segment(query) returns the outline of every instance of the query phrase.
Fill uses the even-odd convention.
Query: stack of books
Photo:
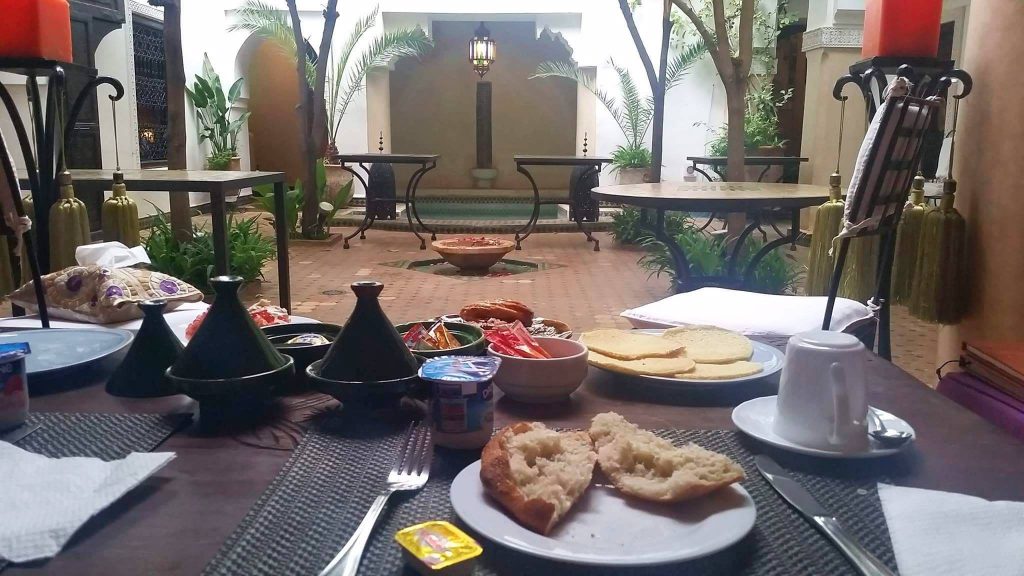
[[[1002,343],[964,343],[960,363],[964,372],[955,372],[943,377],[937,389],[943,394],[1024,440],[1024,342]]]

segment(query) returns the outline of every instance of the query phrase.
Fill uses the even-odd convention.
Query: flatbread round
[[[624,360],[635,360],[645,358],[678,356],[684,349],[684,344],[656,336],[640,334],[635,334],[625,330],[603,329],[581,334],[580,339],[591,351],[613,358]]]
[[[753,347],[751,341],[741,334],[712,326],[685,326],[666,330],[663,335],[665,339],[685,345],[686,355],[697,363],[710,364],[725,364],[741,360],[749,360],[753,353]]]
[[[613,372],[632,375],[671,376],[688,372],[694,368],[695,363],[690,359],[684,356],[679,356],[667,358],[646,358],[634,360],[623,360],[603,355],[591,349],[588,356],[589,362],[596,366]]]
[[[693,369],[684,373],[679,373],[675,375],[678,378],[689,380],[725,380],[749,376],[760,373],[763,369],[763,365],[757,362],[743,361],[739,361],[726,364],[712,364],[696,363]]]

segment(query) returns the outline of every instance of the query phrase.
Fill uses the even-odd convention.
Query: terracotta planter
[[[508,253],[514,249],[515,244],[511,241],[492,238],[455,238],[431,242],[432,249],[440,255],[445,261],[462,270],[486,270],[498,262]]]
[[[649,168],[624,168],[616,171],[616,183],[620,185],[646,183],[649,179]]]
[[[324,164],[328,192],[327,196],[332,202],[341,188],[353,179],[353,175],[349,172],[345,170],[338,164]]]

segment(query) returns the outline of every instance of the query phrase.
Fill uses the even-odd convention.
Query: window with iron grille
[[[136,95],[141,163],[145,166],[166,164],[167,156],[167,97],[165,71],[165,57],[162,24],[135,16],[133,20],[133,36]]]

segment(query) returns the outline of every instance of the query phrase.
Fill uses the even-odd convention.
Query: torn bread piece
[[[657,502],[674,502],[697,498],[746,478],[742,467],[725,455],[710,451],[693,444],[679,447],[647,430],[642,429],[613,412],[599,414],[593,418],[589,433],[598,450],[598,464],[617,489],[630,496]]]
[[[550,429],[540,422],[520,422],[501,429],[484,447],[481,458],[481,480],[486,492],[495,499],[521,524],[534,531],[546,535],[580,498],[590,484],[596,460],[592,442],[588,434],[582,431],[562,432]]]

